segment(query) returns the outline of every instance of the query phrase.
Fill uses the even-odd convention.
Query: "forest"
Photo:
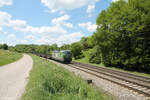
[[[106,66],[112,66],[123,69],[150,73],[150,0],[119,0],[121,1],[111,3],[110,7],[100,13],[97,18],[96,23],[98,26],[96,32],[94,32],[92,36],[87,37],[83,37],[80,41],[70,44],[65,44],[60,47],[57,46],[57,44],[49,45],[26,45],[22,44],[14,46],[15,47],[11,46],[8,48],[10,51],[22,52],[31,53],[38,53],[51,54],[53,50],[64,50],[68,49],[72,51],[72,56],[73,54],[74,59],[79,59],[84,57],[88,57],[88,62],[97,64],[102,63]]]

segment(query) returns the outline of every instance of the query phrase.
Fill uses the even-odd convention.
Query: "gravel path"
[[[31,70],[33,62],[31,57],[28,55],[24,54],[24,56],[19,60],[13,63],[0,67],[0,100],[18,100],[20,99],[23,92],[24,92],[25,86],[26,86],[29,74],[30,69]]]
[[[100,90],[102,89],[108,93],[116,97],[117,100],[147,100],[148,98],[131,90],[128,89],[120,86],[109,81],[102,79],[86,73],[77,69],[74,68],[67,65],[61,64],[51,60],[50,61],[56,64],[64,67],[69,70],[73,72],[77,75],[81,76],[82,78],[86,80],[91,79],[96,86],[100,88]]]

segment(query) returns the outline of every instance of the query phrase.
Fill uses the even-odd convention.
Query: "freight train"
[[[53,51],[51,55],[47,54],[35,54],[41,57],[43,57],[49,59],[50,59],[58,61],[65,63],[70,63],[72,60],[72,55],[70,50],[63,50],[59,51]]]

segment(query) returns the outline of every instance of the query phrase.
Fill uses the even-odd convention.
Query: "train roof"
[[[71,51],[69,50],[60,50],[63,51]]]
[[[69,50],[59,50],[61,51],[57,50],[52,51],[55,53],[62,52],[72,52]]]

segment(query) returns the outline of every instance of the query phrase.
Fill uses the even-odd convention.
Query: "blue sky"
[[[50,44],[57,43],[58,45],[67,44],[78,41],[84,36],[88,36],[94,33],[97,27],[96,23],[96,19],[98,15],[102,10],[107,9],[112,1],[117,1],[115,0],[0,0],[0,44],[3,43],[7,43],[8,45],[25,44]]]

